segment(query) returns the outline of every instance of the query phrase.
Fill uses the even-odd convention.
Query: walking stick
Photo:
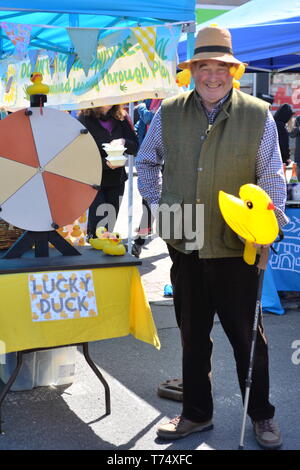
[[[258,324],[260,317],[262,314],[262,305],[261,301],[263,284],[264,272],[266,268],[268,262],[269,252],[269,247],[261,247],[261,253],[259,262],[257,266],[258,270],[258,278],[257,297],[255,311],[254,321],[252,333],[252,341],[250,353],[250,358],[248,371],[246,380],[246,384],[244,402],[244,409],[242,425],[240,437],[240,442],[238,450],[244,450],[244,438],[246,422],[249,401],[250,391],[252,380],[252,374],[253,370],[255,349],[256,343]]]

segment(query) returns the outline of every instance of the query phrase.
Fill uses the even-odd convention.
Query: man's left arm
[[[264,131],[256,158],[256,169],[257,185],[259,186],[267,192],[275,205],[275,213],[280,227],[283,227],[289,220],[285,214],[286,190],[286,183],[283,171],[283,164],[280,153],[277,130],[275,122],[269,110],[266,118]]]

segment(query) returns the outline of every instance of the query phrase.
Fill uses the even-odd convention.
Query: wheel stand
[[[11,247],[7,250],[3,256],[3,258],[7,259],[16,258],[20,258],[25,252],[29,250],[34,246],[35,250],[35,257],[49,257],[49,242],[59,251],[65,256],[69,256],[80,255],[80,254],[76,248],[66,241],[57,231],[53,230],[53,231],[36,232],[32,231],[25,231]]]

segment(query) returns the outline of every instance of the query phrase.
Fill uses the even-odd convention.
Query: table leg
[[[0,435],[2,432],[1,409],[3,402],[5,398],[16,378],[22,365],[23,361],[23,351],[18,351],[17,354],[17,363],[15,368],[6,384],[4,386],[0,393]]]
[[[84,356],[87,362],[96,375],[102,383],[104,387],[105,391],[105,399],[106,411],[106,415],[109,415],[111,412],[110,393],[110,389],[108,384],[106,381],[98,368],[92,360],[89,354],[88,345],[88,343],[82,343],[83,351]]]

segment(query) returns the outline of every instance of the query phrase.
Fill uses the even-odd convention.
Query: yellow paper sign
[[[37,322],[43,321],[60,320],[79,318],[87,318],[98,315],[94,288],[92,271],[74,271],[31,273],[28,277],[32,316],[32,321]]]

